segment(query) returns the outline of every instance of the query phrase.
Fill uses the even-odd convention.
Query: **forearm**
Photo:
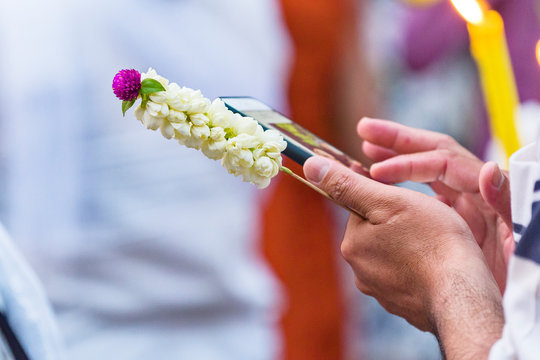
[[[500,293],[495,282],[488,269],[481,261],[466,270],[461,269],[449,273],[434,298],[433,309],[433,319],[435,327],[434,331],[440,344],[442,356],[446,359],[487,359],[492,345],[501,337],[504,320]],[[468,271],[476,271],[475,276],[471,277]]]

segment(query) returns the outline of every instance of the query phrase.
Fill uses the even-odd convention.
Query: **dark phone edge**
[[[303,166],[307,159],[315,155],[307,152],[296,145],[290,142],[284,137],[285,142],[286,140],[287,146],[283,153],[283,154],[300,165]],[[248,96],[224,96],[220,98],[224,103],[228,109],[245,117],[249,116],[226,103],[223,99],[226,98],[250,98],[259,101],[258,99]],[[264,124],[257,122],[266,130],[272,129],[278,131],[278,130],[269,127]],[[282,114],[282,116],[287,117]],[[276,112],[276,110],[272,110]]]

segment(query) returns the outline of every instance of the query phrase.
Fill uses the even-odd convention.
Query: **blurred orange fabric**
[[[339,274],[337,263],[338,255],[333,220],[325,199],[294,179],[281,175],[263,207],[263,247],[266,256],[285,289],[286,306],[282,321],[284,348],[283,358],[288,360],[325,359],[339,360],[344,358],[344,301],[340,287]],[[293,120],[320,136],[331,141],[332,93],[344,37],[356,15],[351,0],[280,0],[284,19],[294,46],[294,61],[291,67],[288,92],[290,110]],[[298,174],[302,174],[301,167],[289,161],[285,164]]]

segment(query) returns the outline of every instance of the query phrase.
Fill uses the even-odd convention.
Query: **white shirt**
[[[518,243],[515,251],[510,260],[507,286],[503,300],[504,312],[506,321],[502,337],[493,347],[490,354],[490,360],[507,360],[514,359],[525,360],[540,359],[540,205],[540,143],[525,146],[513,155],[510,160],[510,174],[512,214],[514,226],[514,238]]]

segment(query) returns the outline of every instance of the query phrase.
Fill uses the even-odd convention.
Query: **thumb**
[[[508,177],[503,173],[495,162],[488,162],[481,168],[479,176],[479,188],[483,198],[501,217],[509,228],[512,229],[512,227],[510,193],[510,186]]]
[[[365,218],[369,220],[375,208],[380,205],[390,203],[384,198],[389,198],[393,196],[394,191],[393,187],[376,182],[364,176],[358,174],[337,162],[319,156],[315,156],[308,159],[304,165],[304,174],[308,180],[329,194],[332,198],[356,211]]]

